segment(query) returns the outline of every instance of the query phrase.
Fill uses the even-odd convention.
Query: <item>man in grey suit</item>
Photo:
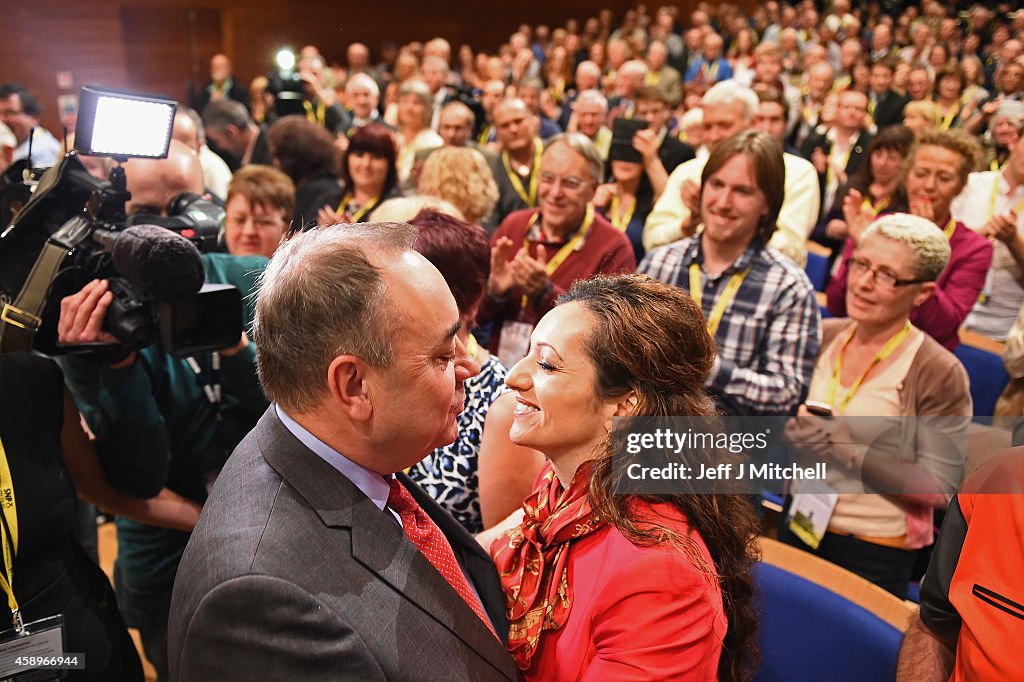
[[[281,246],[265,272],[254,323],[260,378],[272,405],[253,431],[239,444],[218,478],[178,569],[168,627],[171,680],[488,680],[517,679],[517,668],[503,646],[507,630],[501,588],[489,557],[462,528],[404,475],[393,476],[456,437],[456,418],[464,403],[463,381],[480,370],[456,336],[460,323],[455,301],[439,271],[412,249],[415,229],[396,223],[321,228],[296,236]],[[406,511],[388,499],[396,486],[404,486],[447,537],[448,578],[402,532]]]

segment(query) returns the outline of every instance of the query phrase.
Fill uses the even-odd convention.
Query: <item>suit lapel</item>
[[[261,419],[256,428],[256,436],[263,456],[279,475],[304,498],[327,527],[351,529],[353,558],[422,609],[424,613],[440,623],[504,675],[509,675],[511,661],[504,647],[441,575],[406,537],[401,527],[387,512],[383,512],[350,481],[295,438],[276,416],[273,404]],[[472,557],[468,564],[472,576],[481,575],[480,557],[462,548],[462,557]],[[407,485],[422,505],[425,494],[414,485]],[[495,627],[501,635],[507,634],[507,622],[502,621]],[[430,506],[437,512],[437,504],[426,498]],[[487,591],[479,587],[482,600]]]

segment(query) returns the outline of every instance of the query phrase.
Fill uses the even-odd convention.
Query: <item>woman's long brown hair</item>
[[[592,468],[589,493],[593,510],[638,547],[671,543],[719,583],[728,624],[718,671],[721,682],[736,682],[750,678],[759,661],[755,639],[757,620],[752,603],[754,588],[751,571],[756,558],[757,519],[749,497],[741,494],[710,494],[691,481],[673,481],[673,495],[624,495],[615,493],[621,468],[613,466],[613,453],[622,453],[622,437],[636,418],[653,418],[690,417],[711,430],[717,424],[715,406],[702,388],[715,358],[715,343],[708,333],[701,310],[683,290],[640,275],[600,276],[575,283],[570,291],[558,300],[560,304],[573,302],[584,306],[597,321],[584,345],[597,371],[597,394],[603,398],[623,397],[632,391],[638,400],[629,417],[617,424]],[[638,519],[633,502],[638,499],[653,502],[670,502],[684,513],[691,528],[700,533],[715,566],[706,566],[692,540],[646,517]],[[723,453],[711,448],[686,451],[687,465],[703,463],[712,468],[723,461]]]

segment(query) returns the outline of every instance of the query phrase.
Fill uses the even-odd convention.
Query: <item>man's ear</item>
[[[342,355],[335,358],[329,366],[327,376],[329,392],[336,406],[355,421],[367,421],[372,414],[372,408],[366,374],[367,367],[363,360],[355,356],[349,355]]]

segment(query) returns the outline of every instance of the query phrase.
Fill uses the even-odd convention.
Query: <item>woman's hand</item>
[[[861,237],[864,231],[871,223],[875,217],[872,211],[865,208],[863,195],[858,190],[850,189],[842,201],[842,208],[845,220],[847,235],[855,244],[859,243]]]
[[[352,218],[345,212],[339,213],[334,211],[329,205],[325,205],[317,212],[317,226],[326,226],[350,222]]]

